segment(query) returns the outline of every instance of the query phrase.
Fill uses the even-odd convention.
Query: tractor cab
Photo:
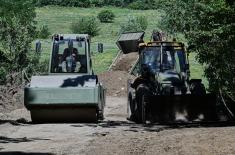
[[[139,50],[140,56],[140,63],[141,65],[145,65],[149,68],[152,73],[156,74],[158,72],[174,71],[178,73],[185,72],[186,72],[188,64],[183,45],[181,43],[165,42],[151,42],[147,44],[140,44],[140,52]]]

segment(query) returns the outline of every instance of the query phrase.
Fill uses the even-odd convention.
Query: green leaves
[[[99,16],[97,16],[100,21],[100,22],[109,23],[107,22],[112,22],[115,17],[114,13],[112,11],[108,10],[104,10],[102,11],[97,15]]]
[[[225,92],[235,94],[234,85],[235,85],[234,72],[235,61],[233,56],[235,51],[235,44],[234,46],[235,38],[235,9],[234,5],[224,0],[209,0],[205,1],[199,0],[190,1],[180,0],[170,0],[170,1],[162,3],[162,8],[165,10],[166,14],[163,21],[164,28],[169,32],[173,34],[179,33],[183,33],[187,39],[189,43],[195,45],[198,59],[200,63],[204,64],[205,68],[205,75],[208,79],[210,88],[213,91],[218,92],[219,88],[225,91]]]
[[[1,26],[0,33],[0,47],[4,54],[8,59],[3,60],[4,65],[7,71],[17,71],[21,70],[26,67],[31,63],[30,53],[31,49],[31,43],[35,37],[36,27],[35,25],[36,23],[34,19],[36,17],[35,8],[33,4],[33,1],[29,0],[0,0],[0,28]]]

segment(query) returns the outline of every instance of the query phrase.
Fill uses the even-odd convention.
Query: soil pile
[[[24,85],[22,81],[22,77],[20,73],[12,73],[14,74],[10,74],[7,78],[6,83],[5,85],[0,85],[0,113],[10,112],[11,111],[16,109],[24,107],[23,106],[23,87]]]
[[[110,96],[126,96],[127,94],[127,83],[128,79],[132,79],[135,77],[131,75],[130,76],[129,72],[136,61],[138,57],[138,54],[136,53],[131,53],[129,54],[121,54],[115,61],[110,71],[105,72],[98,75],[99,79],[107,89],[107,95]]]
[[[104,85],[107,90],[106,94],[109,96],[126,96],[127,90],[127,80],[132,77],[126,72],[124,71],[107,71],[109,72],[105,72],[98,75],[100,83],[101,81],[103,85]]]
[[[113,65],[111,69],[113,71],[124,71],[129,72],[136,61],[138,57],[138,53],[131,53],[129,54],[121,54],[116,60]]]

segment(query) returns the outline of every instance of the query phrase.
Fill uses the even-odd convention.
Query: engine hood
[[[31,79],[30,87],[39,88],[47,88],[70,87],[95,87],[98,81],[96,75],[50,75],[46,76],[33,76]]]

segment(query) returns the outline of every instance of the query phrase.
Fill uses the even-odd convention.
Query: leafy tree
[[[235,99],[235,79],[234,75],[235,69],[235,43],[235,6],[233,1],[229,0],[210,0],[206,1],[202,0],[187,1],[183,0],[172,0],[160,3],[162,8],[167,12],[163,22],[164,28],[168,30],[171,34],[179,33],[183,33],[188,40],[188,44],[195,45],[194,51],[197,52],[197,57],[200,63],[205,65],[205,75],[209,81],[209,86],[211,91],[218,92],[223,92],[227,96],[231,98]]]
[[[36,24],[35,20],[34,20],[36,16],[34,4],[31,0],[0,0],[0,28],[1,26],[0,33],[0,47],[3,54],[8,59],[5,59],[1,62],[8,72],[15,71],[19,71],[28,66],[32,61],[31,44],[35,36],[36,32]]]
[[[102,22],[107,23],[108,22],[112,22],[115,17],[114,13],[112,11],[108,10],[103,10],[97,15],[99,16],[97,16],[101,23]]]

